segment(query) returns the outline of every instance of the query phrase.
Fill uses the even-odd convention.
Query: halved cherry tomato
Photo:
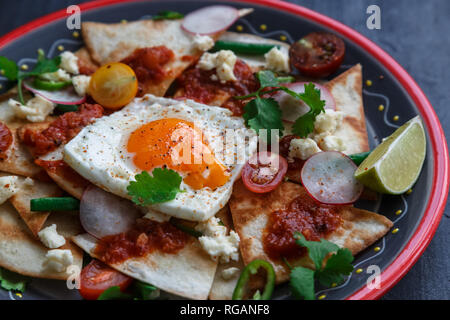
[[[121,291],[123,291],[132,283],[133,279],[111,268],[98,260],[93,260],[86,266],[85,266],[81,272],[81,280],[79,292],[84,299],[91,300],[95,300],[107,289],[113,286],[119,286]]]
[[[88,92],[96,102],[105,107],[111,109],[117,109],[126,105],[135,97],[138,89],[138,81],[135,73],[128,65],[118,62],[116,63],[111,63],[101,66],[91,77]]]
[[[245,186],[251,191],[257,193],[266,193],[275,189],[282,181],[286,173],[288,166],[287,162],[284,158],[277,154],[269,152],[259,152],[251,157],[244,167],[242,173],[242,179]]]
[[[322,32],[312,32],[298,41],[292,44],[289,51],[291,62],[302,74],[313,77],[326,77],[338,69],[344,59],[345,49],[344,41],[335,35],[330,33]]]

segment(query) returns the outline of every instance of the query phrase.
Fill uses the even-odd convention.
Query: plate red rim
[[[418,108],[427,128],[434,156],[433,171],[433,185],[431,195],[423,217],[412,237],[395,259],[381,274],[381,289],[371,289],[363,287],[348,297],[349,300],[361,300],[378,299],[393,287],[410,269],[417,261],[429,244],[438,226],[445,207],[449,188],[449,157],[446,139],[438,118],[426,96],[410,75],[388,54],[376,44],[351,28],[333,19],[298,5],[276,0],[231,0],[231,1],[252,3],[270,7],[297,15],[325,26],[343,35],[358,45],[380,62],[386,69],[390,71],[406,90]],[[12,31],[0,38],[0,49],[16,39],[30,32],[59,19],[66,17],[66,8],[34,20]],[[98,0],[78,5],[84,11],[124,2],[139,2],[145,0]]]

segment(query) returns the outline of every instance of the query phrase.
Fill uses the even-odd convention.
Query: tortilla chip
[[[325,84],[325,86],[331,93],[336,103],[336,110],[343,112],[345,116],[341,125],[337,130],[334,135],[339,137],[346,141],[347,148],[345,151],[346,154],[354,154],[369,151],[368,136],[366,126],[362,94],[362,66],[358,64],[351,68]]]
[[[263,248],[263,236],[269,216],[273,211],[283,209],[296,197],[309,197],[303,187],[294,183],[284,182],[275,190],[266,194],[258,194],[250,192],[243,184],[241,179],[235,183],[233,193],[229,203],[235,228],[241,239],[240,248],[245,265],[255,259],[263,259],[271,262],[275,268],[277,284],[289,280],[289,268],[281,261],[274,261],[267,256]],[[329,234],[326,239],[341,247],[348,248],[354,255],[363,250],[385,235],[392,226],[392,222],[382,215],[349,206],[339,206],[343,224],[335,231]],[[306,256],[295,261],[289,261],[293,265],[301,265],[305,267],[312,267],[311,262]]]
[[[74,53],[78,58],[78,64],[80,72],[80,74],[85,74],[89,75],[95,72],[98,68],[99,67],[97,63],[93,60],[89,53],[89,52],[86,47],[82,47]]]
[[[45,256],[48,250],[40,241],[33,236],[12,205],[8,201],[0,206],[0,266],[23,275],[32,277],[65,280],[69,276],[64,272],[60,273],[47,269],[45,265],[46,260]],[[77,266],[81,271],[82,265],[83,252],[76,246],[70,242],[70,237],[81,232],[81,227],[79,223],[78,215],[67,212],[60,213],[51,215],[46,222],[45,226],[56,224],[58,233],[62,235],[66,238],[66,244],[58,249],[67,249],[71,250],[74,261],[73,265]]]
[[[131,277],[150,284],[170,293],[180,296],[193,299],[206,299],[211,287],[217,265],[201,247],[199,241],[195,240],[185,245],[186,246],[176,254],[167,254],[156,251],[149,254],[143,257],[131,258],[123,262],[114,264],[110,264],[111,267]],[[74,242],[93,257],[98,258],[93,253],[97,240],[89,234],[82,234],[72,238]]]
[[[149,47],[159,46],[163,45],[172,50],[175,54],[175,58],[164,66],[164,70],[168,75],[159,83],[154,83],[151,81],[142,84],[143,93],[150,93],[159,96],[163,96],[173,81],[190,65],[199,58],[202,52],[195,48],[192,36],[181,29],[181,20],[162,20],[158,21],[148,20],[142,20],[126,23],[108,24],[92,22],[86,22],[82,23],[82,29],[84,40],[93,60],[100,65],[112,62],[120,61],[130,55],[135,49]]]
[[[44,172],[41,168],[34,164],[33,158],[25,146],[20,143],[17,133],[17,129],[12,127],[8,126],[11,132],[13,137],[13,141],[7,152],[6,151],[7,156],[4,160],[0,160],[0,171],[2,171],[23,176],[37,178],[42,177]]]
[[[66,164],[63,166],[56,166],[53,168],[43,168],[48,176],[62,189],[74,197],[80,199],[86,187],[91,183],[82,177],[69,166]],[[19,128],[18,133],[19,139],[23,140],[24,133],[27,129],[33,131],[44,131],[52,121],[47,121],[40,123],[29,123]],[[37,157],[37,160],[50,161],[58,161],[63,160],[63,151],[64,145],[60,145],[57,149],[45,155]]]
[[[31,199],[47,197],[58,197],[63,195],[63,191],[58,186],[51,182],[43,182],[31,179],[27,181],[24,177],[19,177],[18,183],[19,191],[10,198],[11,203],[19,213],[20,216],[31,231],[35,237],[39,231],[40,231],[51,212],[34,212],[30,210],[30,201]]]
[[[345,141],[346,149],[344,153],[348,155],[368,151],[370,151],[366,127],[362,94],[362,68],[359,63],[330,81],[323,84],[331,93],[336,103],[336,110],[343,112],[344,115],[342,123],[336,131],[334,135]],[[286,174],[289,179],[296,182],[301,182],[301,174],[300,170],[289,169]],[[377,200],[377,195],[369,191],[364,193],[364,198],[368,200]],[[290,128],[291,124],[285,123],[286,129],[284,133],[286,135],[291,134]]]

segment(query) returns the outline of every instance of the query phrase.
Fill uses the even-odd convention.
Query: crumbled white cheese
[[[41,78],[45,79],[45,80],[58,82],[62,81],[66,81],[66,82],[71,80],[71,77],[69,73],[62,69],[58,69],[58,70],[54,72],[41,74],[40,77]]]
[[[213,217],[206,221],[199,223],[195,228],[196,230],[201,232],[204,236],[199,237],[199,241],[203,248],[211,257],[215,261],[219,260],[222,263],[226,263],[230,261],[230,259],[236,261],[239,259],[239,245],[240,239],[237,233],[231,230],[228,236],[226,235],[227,227],[219,225],[220,219]]]
[[[23,181],[23,185],[22,186],[26,188],[30,188],[34,186],[34,180],[32,178],[28,177]]]
[[[144,218],[158,222],[166,222],[170,220],[171,216],[168,215],[148,208],[144,208],[147,210],[145,215],[142,217]]]
[[[332,135],[341,124],[343,120],[343,114],[341,111],[337,111],[330,109],[325,109],[325,112],[320,113],[316,118],[314,124],[314,129],[315,133],[322,133],[327,132]]]
[[[12,196],[17,193],[19,189],[18,189],[17,185],[18,177],[16,176],[3,176],[5,177],[0,177],[0,204],[2,204]]]
[[[66,243],[65,238],[59,234],[58,233],[56,229],[56,224],[52,224],[52,225],[45,228],[39,231],[38,234],[39,238],[43,244],[47,247],[51,249],[58,248],[62,246]]]
[[[61,60],[60,67],[66,71],[72,74],[77,74],[79,73],[78,62],[78,57],[71,52],[69,51],[65,51],[59,56],[61,56]]]
[[[341,152],[345,151],[346,148],[343,139],[337,136],[331,135],[326,135],[322,137],[319,137],[322,135],[318,135],[319,139],[316,140],[317,143],[321,150],[326,151],[337,151]]]
[[[290,69],[289,60],[289,56],[276,47],[273,47],[271,50],[264,55],[266,63],[266,68],[273,71],[280,72],[289,73]]]
[[[293,157],[294,158],[298,158],[302,160],[306,160],[307,159],[314,154],[319,152],[321,151],[317,144],[314,140],[310,138],[305,138],[307,139],[293,139],[290,144],[288,157],[288,161],[292,162]]]
[[[67,269],[67,267],[73,264],[73,258],[72,253],[70,250],[64,249],[52,249],[54,250],[49,250],[46,255],[46,259],[44,263],[46,267],[50,270],[52,270],[58,272],[65,272]]]
[[[214,40],[210,37],[206,35],[195,34],[193,41],[195,47],[200,50],[202,51],[206,51],[210,49],[214,46]]]
[[[79,96],[85,96],[87,92],[87,88],[88,89],[91,77],[90,76],[82,75],[77,75],[79,76],[74,76],[72,79],[72,83],[76,92]]]
[[[228,280],[229,280],[235,277],[239,274],[240,269],[236,267],[229,267],[231,268],[224,269],[221,274],[223,279]]]
[[[215,68],[218,78],[223,82],[229,81],[233,81],[237,80],[233,72],[234,68],[237,58],[233,52],[229,50],[221,50],[215,53],[209,53],[207,52],[202,55],[197,65],[198,68],[205,70],[211,70]]]
[[[10,107],[14,109],[15,115],[19,118],[26,119],[32,122],[39,122],[44,121],[47,116],[52,113],[55,106],[54,103],[38,95],[28,101],[26,105],[23,105],[19,102],[13,99],[9,99],[8,104]]]

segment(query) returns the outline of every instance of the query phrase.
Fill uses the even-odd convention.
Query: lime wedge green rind
[[[399,128],[390,136],[381,143],[360,165],[355,173],[355,178],[371,189],[383,193],[399,195],[405,192],[413,186],[419,176],[426,154],[426,138],[424,128],[419,116],[417,116],[407,122]]]

